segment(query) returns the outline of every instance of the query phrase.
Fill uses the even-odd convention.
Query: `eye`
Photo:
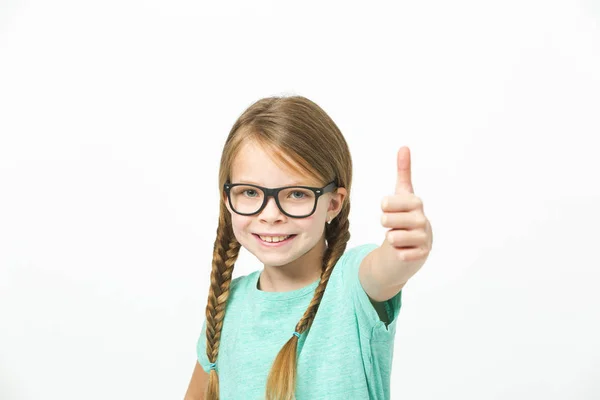
[[[255,197],[257,194],[256,190],[252,189],[247,189],[242,192],[242,193],[248,197]]]
[[[305,197],[305,193],[304,193],[300,191],[293,191],[292,193],[291,191],[291,196],[296,199],[301,199]],[[295,195],[297,194],[298,196]]]

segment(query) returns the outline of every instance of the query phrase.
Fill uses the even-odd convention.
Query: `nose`
[[[284,220],[285,216],[278,207],[276,203],[275,198],[271,197],[267,200],[267,203],[262,211],[258,215],[260,219],[266,222],[271,223],[275,222],[279,220]]]

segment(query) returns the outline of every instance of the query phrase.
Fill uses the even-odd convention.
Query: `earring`
[[[333,218],[330,217],[327,223],[330,224],[331,224],[331,222]]]

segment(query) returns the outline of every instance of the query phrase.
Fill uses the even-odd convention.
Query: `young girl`
[[[226,400],[246,400],[389,399],[392,358],[397,317],[401,306],[401,290],[406,282],[424,263],[430,251],[432,239],[430,223],[424,215],[422,201],[413,194],[408,149],[401,149],[398,156],[398,176],[395,195],[384,198],[382,205],[382,225],[390,228],[382,245],[366,244],[347,250],[352,172],[351,158],[347,144],[337,126],[317,104],[301,96],[263,98],[249,107],[234,124],[224,146],[219,173],[220,213],[214,249],[206,316],[197,345],[198,360],[185,399]],[[233,270],[241,245],[265,264],[262,270],[232,280]]]

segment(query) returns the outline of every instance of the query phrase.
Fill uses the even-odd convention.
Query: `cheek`
[[[328,202],[324,201],[319,201],[319,202],[315,211],[315,213],[309,218],[312,218],[314,224],[325,224],[327,216]]]
[[[321,216],[324,220],[326,217],[329,205],[329,199],[330,198],[326,197],[321,200],[319,200],[317,207],[315,211],[315,216],[317,215]]]
[[[298,222],[298,226],[300,230],[311,235],[317,236],[323,232],[324,228],[324,222],[321,217],[319,217],[316,213],[311,216],[307,218],[303,219]]]
[[[231,219],[233,232],[238,242],[240,238],[242,238],[244,233],[247,232],[249,224],[250,224],[250,219],[242,216],[237,215],[233,215]]]

